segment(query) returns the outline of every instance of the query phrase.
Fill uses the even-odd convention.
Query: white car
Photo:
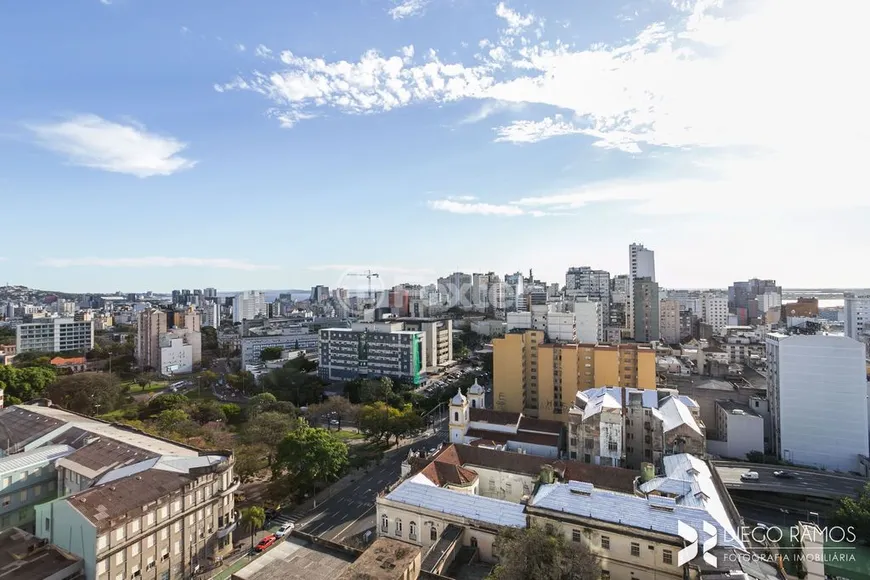
[[[759,474],[754,471],[748,471],[741,474],[741,480],[748,481],[756,481],[760,479]]]
[[[285,523],[275,532],[275,536],[279,538],[283,537],[289,533],[294,529],[294,523]]]

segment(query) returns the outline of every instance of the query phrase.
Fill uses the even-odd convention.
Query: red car
[[[265,537],[254,547],[255,552],[262,552],[266,550],[270,547],[277,541],[277,537],[273,534]]]

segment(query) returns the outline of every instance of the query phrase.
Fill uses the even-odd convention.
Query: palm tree
[[[241,517],[242,525],[249,528],[251,540],[251,547],[254,548],[254,534],[257,530],[261,529],[265,522],[265,513],[262,507],[257,506],[253,506],[241,510]]]

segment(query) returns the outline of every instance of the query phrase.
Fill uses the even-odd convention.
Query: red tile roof
[[[75,357],[67,358],[59,357],[55,357],[50,360],[50,364],[54,366],[73,365],[81,365],[87,362],[85,357]]]
[[[482,422],[486,422],[499,425],[517,425],[521,417],[520,413],[507,412],[476,408],[471,408],[469,416],[471,421]]]
[[[555,434],[557,435],[561,434],[563,425],[560,421],[556,421],[539,419],[523,416],[518,427],[520,431],[531,431]]]
[[[447,485],[456,485],[463,486],[468,485],[477,480],[478,476],[476,472],[458,465],[452,463],[442,462],[435,459],[420,472],[436,485],[440,487]]]

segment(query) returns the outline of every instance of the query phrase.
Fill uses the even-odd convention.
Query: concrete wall
[[[500,499],[516,503],[520,502],[524,495],[531,495],[534,490],[536,477],[481,467],[474,465],[466,465],[479,474],[478,494],[485,497]]]

